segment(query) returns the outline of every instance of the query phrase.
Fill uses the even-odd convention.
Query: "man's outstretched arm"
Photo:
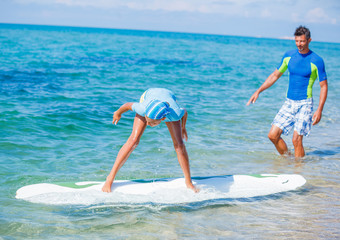
[[[265,90],[272,86],[283,74],[284,73],[282,73],[276,69],[273,73],[269,75],[265,82],[259,87],[251,97],[248,102],[247,105],[250,105],[251,103],[255,103],[257,99],[258,98],[260,93]]]

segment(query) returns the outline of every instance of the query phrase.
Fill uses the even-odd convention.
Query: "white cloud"
[[[328,16],[324,10],[325,9],[319,8],[315,8],[310,10],[309,10],[306,15],[305,18],[307,22],[313,23],[317,22],[326,23],[336,24],[336,18],[332,18]]]
[[[293,22],[300,22],[301,21],[300,18],[299,14],[295,12],[294,12],[292,13],[291,14],[291,18]]]
[[[270,20],[287,20],[287,16],[291,16],[291,22],[323,23],[336,24],[338,15],[334,8],[339,7],[335,0],[327,0],[322,8],[318,7],[319,3],[318,1],[303,0],[299,1],[278,0],[274,1],[270,0],[189,0],[13,0],[22,4],[28,4],[32,3],[42,5],[49,5],[53,4],[77,7],[89,7],[95,9],[115,9],[124,8],[136,11],[143,11],[147,10],[152,11],[181,12],[211,14],[219,14],[228,17],[255,18],[264,18]],[[306,6],[312,8],[306,12]]]
[[[333,24],[333,25],[337,23],[337,19],[335,17],[331,17],[327,14],[325,10],[319,7],[308,10],[304,15],[296,13],[297,12],[292,13],[291,16],[292,21],[297,22],[316,23],[320,23]]]
[[[254,1],[250,0],[244,0],[240,1],[236,0],[14,0],[17,2],[24,4],[28,4],[32,3],[44,5],[53,4],[59,4],[69,6],[80,6],[84,7],[105,8],[113,8],[126,7],[130,9],[137,10],[162,10],[171,12],[176,11],[196,12],[203,13],[220,13],[235,14],[244,8],[244,6]]]
[[[260,17],[267,18],[268,18],[272,16],[272,15],[268,8],[266,8],[262,10],[260,15],[262,16]]]

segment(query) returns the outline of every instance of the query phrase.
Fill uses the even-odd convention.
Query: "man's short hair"
[[[295,31],[294,36],[298,36],[305,35],[307,40],[309,40],[311,36],[310,30],[304,26],[299,26]]]

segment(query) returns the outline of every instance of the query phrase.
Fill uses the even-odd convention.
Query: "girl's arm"
[[[128,103],[123,104],[118,110],[114,112],[113,116],[113,120],[112,123],[116,125],[120,119],[122,114],[130,110],[132,111],[132,107],[133,103],[132,102],[128,102]]]
[[[188,139],[187,131],[186,130],[186,123],[188,114],[186,110],[184,108],[185,112],[181,120],[182,137],[184,139],[187,141]]]

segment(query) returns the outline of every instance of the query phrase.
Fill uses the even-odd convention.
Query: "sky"
[[[302,24],[311,30],[313,41],[334,42],[340,43],[340,0],[217,0],[0,0],[0,23],[12,23],[27,24],[73,26],[144,30],[198,33],[273,38],[292,38],[296,27]]]

